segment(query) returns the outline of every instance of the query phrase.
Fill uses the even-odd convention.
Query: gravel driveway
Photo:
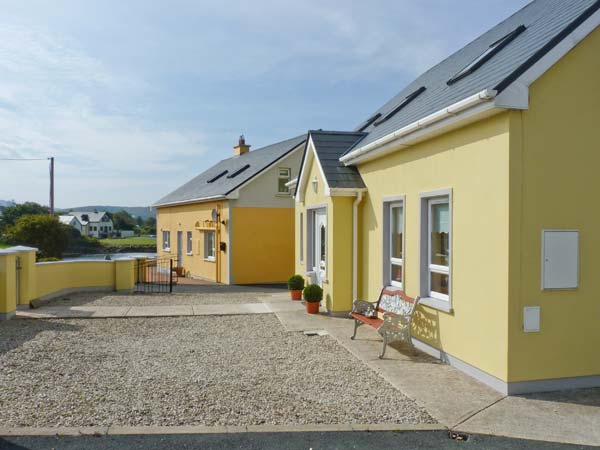
[[[6,426],[17,426],[168,425],[329,424],[334,423],[412,423],[435,422],[425,411],[395,389],[328,336],[307,337],[300,333],[286,333],[274,315],[248,316],[55,320],[12,320],[0,324],[0,423]]]

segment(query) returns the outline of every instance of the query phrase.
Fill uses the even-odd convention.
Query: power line
[[[46,161],[50,158],[0,158],[0,161]]]

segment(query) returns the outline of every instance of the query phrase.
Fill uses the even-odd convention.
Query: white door
[[[314,218],[313,241],[314,245],[313,254],[313,270],[316,276],[318,285],[322,286],[323,282],[326,278],[327,241],[327,226],[326,209],[319,209],[314,211]]]

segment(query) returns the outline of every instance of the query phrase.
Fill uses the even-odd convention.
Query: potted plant
[[[315,284],[310,284],[304,288],[303,292],[303,296],[306,303],[306,307],[307,313],[312,314],[318,314],[319,310],[320,303],[323,297],[323,289],[319,286]]]
[[[305,282],[302,276],[296,274],[289,278],[288,283],[288,288],[290,292],[292,300],[298,301],[302,299],[302,290],[303,292]]]

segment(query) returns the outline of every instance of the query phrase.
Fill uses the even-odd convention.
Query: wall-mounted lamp
[[[318,180],[316,176],[315,176],[312,182],[312,185],[314,193],[317,193],[318,189]]]

